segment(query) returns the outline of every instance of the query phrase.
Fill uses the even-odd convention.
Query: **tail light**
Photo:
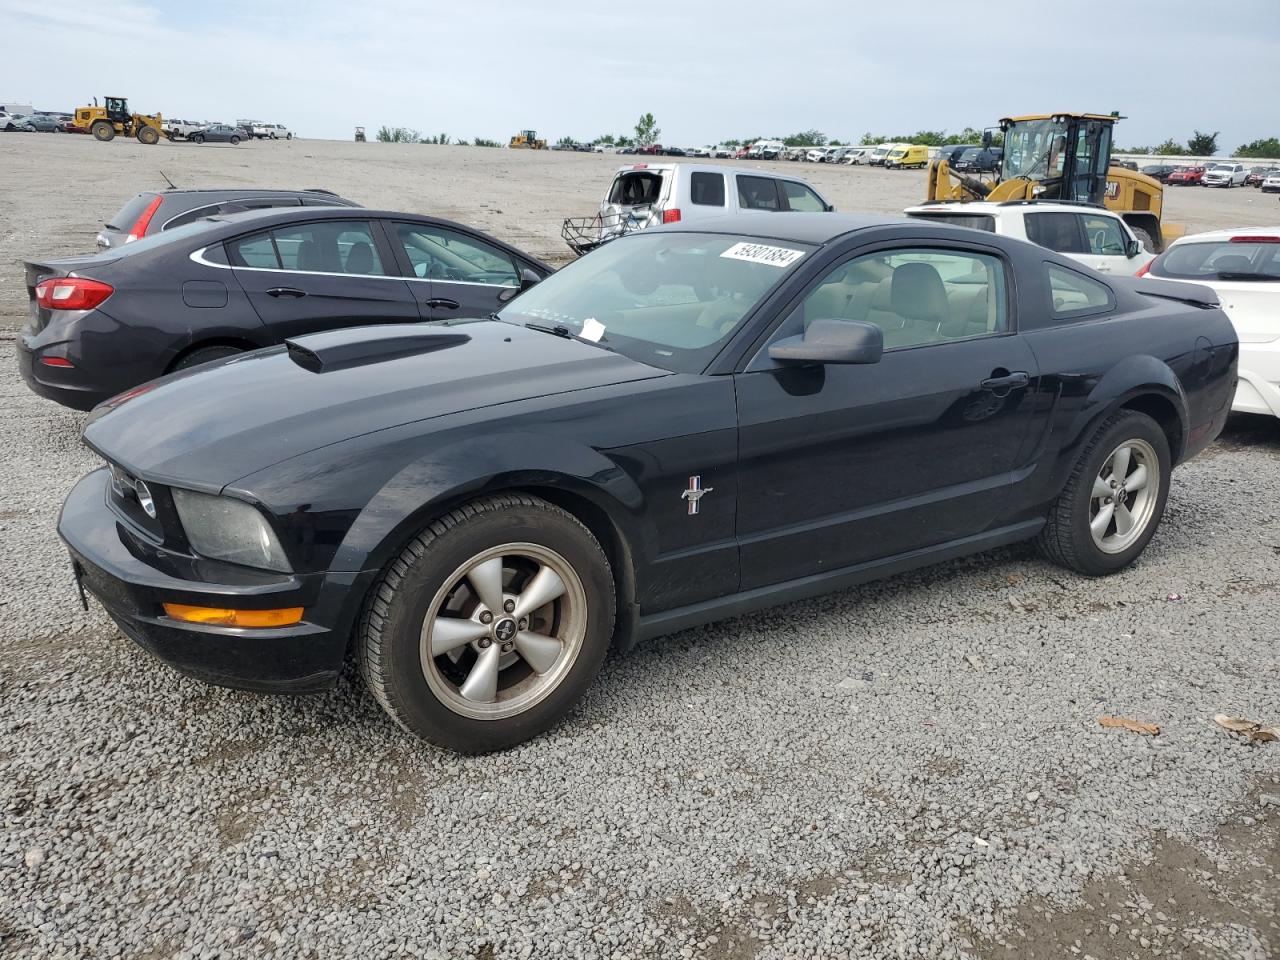
[[[664,224],[680,222],[681,218],[681,211],[678,209],[663,210],[662,219],[662,223]]]
[[[1254,235],[1238,235],[1230,238],[1229,242],[1234,243],[1280,243],[1280,236]]]
[[[125,242],[135,241],[144,237],[154,215],[163,201],[163,196],[156,196],[148,205],[130,229]]]
[[[1151,265],[1156,261],[1151,260],[1141,266],[1135,274],[1135,277],[1142,277],[1148,275]]]
[[[82,277],[70,276],[45,280],[38,284],[35,289],[37,302],[40,307],[53,310],[88,310],[97,307],[112,295],[114,288],[106,283]]]
[[[65,358],[54,356],[44,356],[40,358],[40,362],[46,366],[62,368],[71,368],[75,366],[71,361]]]

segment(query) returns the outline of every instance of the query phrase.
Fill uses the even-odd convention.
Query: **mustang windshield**
[[[604,245],[523,293],[499,314],[499,319],[536,328],[551,328],[606,347],[636,360],[677,372],[700,373],[739,327],[748,313],[813,250],[812,245],[737,235],[653,232],[633,234]]]

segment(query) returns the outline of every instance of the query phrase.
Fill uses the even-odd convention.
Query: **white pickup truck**
[[[251,129],[253,137],[259,139],[292,139],[292,132],[282,124],[253,122]]]
[[[187,139],[195,132],[205,128],[209,124],[176,119],[165,119],[163,127],[163,132],[170,141]]]
[[[1051,201],[994,201],[930,203],[906,208],[904,212],[908,217],[921,218],[1016,237],[1053,250],[1104,273],[1132,275],[1155,258],[1155,254],[1147,250],[1126,223],[1118,216],[1103,208],[1089,205],[1056,203]]]

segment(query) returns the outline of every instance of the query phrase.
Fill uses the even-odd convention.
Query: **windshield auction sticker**
[[[722,253],[720,257],[742,260],[785,268],[804,256],[804,251],[755,243],[739,242]]]

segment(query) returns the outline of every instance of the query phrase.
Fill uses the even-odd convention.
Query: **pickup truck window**
[[[1126,237],[1116,218],[1097,215],[1085,215],[1081,218],[1085,236],[1090,252],[1095,255],[1125,255]]]
[[[725,203],[725,190],[724,175],[707,172],[694,172],[691,176],[691,202],[696,205],[706,205],[723,207]]]
[[[780,183],[787,202],[788,209],[792,211],[811,212],[822,212],[826,210],[826,205],[815,192],[803,184],[791,181],[781,180]]]
[[[744,209],[750,209],[775,211],[780,210],[777,186],[777,181],[766,177],[744,176],[736,176],[740,207]]]
[[[1053,315],[1055,319],[1074,319],[1109,309],[1114,302],[1110,289],[1104,284],[1073,270],[1051,263],[1047,265],[1052,302]]]

